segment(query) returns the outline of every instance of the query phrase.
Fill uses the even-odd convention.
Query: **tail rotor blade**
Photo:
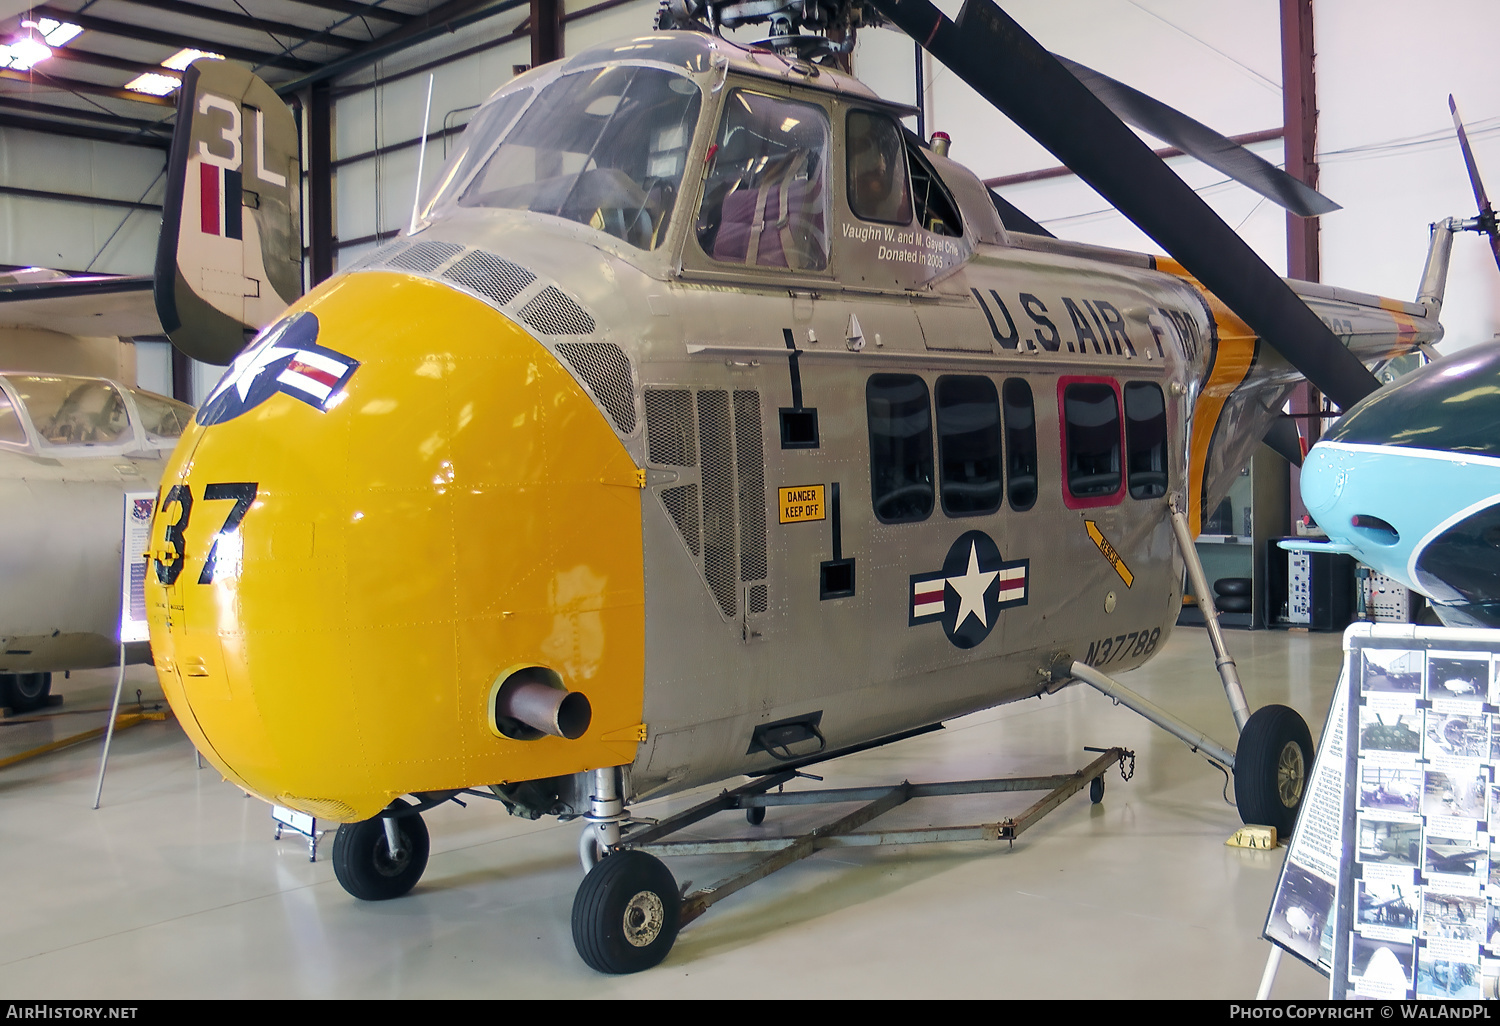
[[[1466,131],[1454,98],[1450,93],[1449,106],[1478,208],[1479,227],[1488,234],[1491,247],[1496,259],[1497,267],[1500,267],[1500,233],[1497,229],[1496,216],[1483,185]]]

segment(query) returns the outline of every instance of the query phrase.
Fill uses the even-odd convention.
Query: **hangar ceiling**
[[[283,95],[357,69],[409,45],[518,4],[518,0],[182,0],[57,0],[47,4],[0,3],[0,125],[166,149],[175,113],[174,84],[182,73],[163,65],[182,50],[210,52],[247,63]],[[47,45],[52,55],[32,65],[14,42],[22,38]],[[165,95],[142,91],[154,85]]]

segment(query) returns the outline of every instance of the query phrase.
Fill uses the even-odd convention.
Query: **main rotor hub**
[[[808,60],[817,60],[842,56],[852,50],[855,29],[884,24],[878,13],[865,7],[861,0],[662,0],[654,26],[660,30],[694,30],[720,34],[723,29],[758,24],[768,24],[770,35],[752,45]]]

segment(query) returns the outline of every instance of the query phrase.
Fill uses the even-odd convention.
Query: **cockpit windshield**
[[[105,379],[59,375],[7,375],[7,381],[27,413],[41,444],[47,448],[135,445],[142,429],[145,437],[140,444],[154,448],[170,446],[179,438],[192,418],[192,408],[175,400],[138,389],[125,390]],[[26,437],[15,408],[5,394],[0,391],[0,441],[26,445]],[[133,431],[130,410],[122,391],[128,391],[142,423]]]
[[[664,241],[701,104],[698,86],[685,76],[653,67],[615,66],[563,76],[548,86],[522,116],[458,199],[461,206],[524,210],[566,218],[607,233],[643,250],[654,249]]]
[[[113,445],[129,440],[130,428],[128,412],[120,392],[112,383],[99,379],[54,375],[13,376],[9,379],[29,413],[33,425],[43,442],[55,446],[80,445]]]

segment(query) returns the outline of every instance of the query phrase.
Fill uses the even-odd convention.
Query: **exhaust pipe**
[[[490,727],[494,733],[516,740],[535,740],[545,734],[575,741],[585,734],[591,724],[592,708],[585,694],[567,690],[558,674],[546,668],[532,666],[503,675],[492,692]]]

